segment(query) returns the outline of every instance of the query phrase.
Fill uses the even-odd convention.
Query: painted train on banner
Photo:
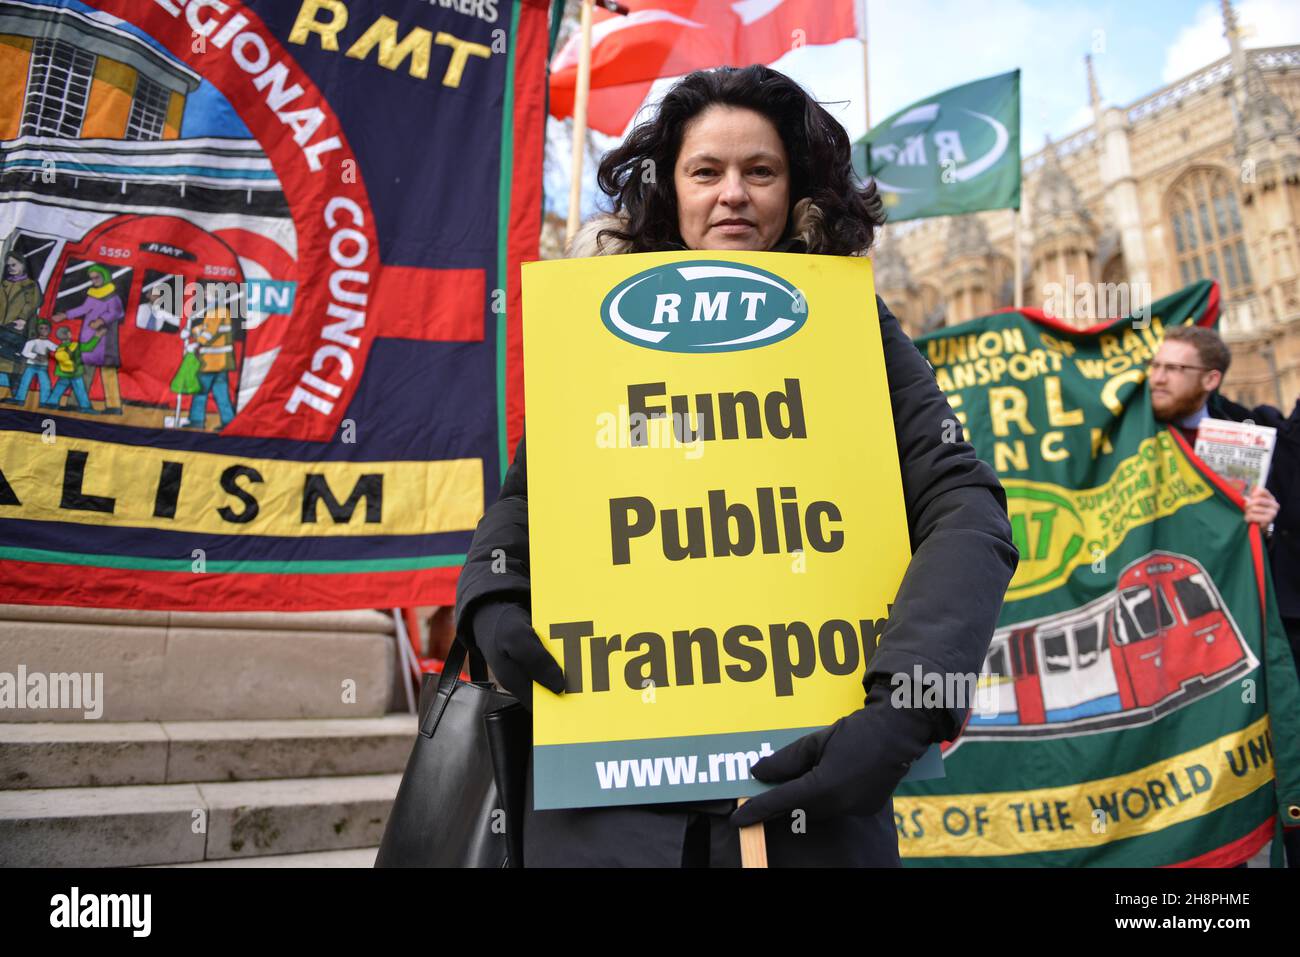
[[[1206,570],[1193,557],[1156,550],[1123,568],[1114,590],[1078,608],[1002,628],[995,632],[980,679],[980,693],[968,724],[957,745],[966,740],[1063,737],[1147,723],[1214,691],[1257,667],[1258,662]]]
[[[14,2],[0,7],[0,72],[21,94],[0,108],[0,139],[8,141],[2,167],[6,185],[23,189],[0,208],[5,278],[27,286],[21,305],[7,307],[0,330],[0,401],[33,410],[44,407],[69,415],[95,415],[133,426],[220,430],[256,393],[276,359],[294,301],[297,245],[292,217],[271,162],[225,98],[208,82],[139,29],[119,19],[67,6]]]

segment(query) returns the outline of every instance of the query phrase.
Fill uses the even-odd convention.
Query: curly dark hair
[[[621,145],[604,155],[597,174],[599,188],[613,200],[613,212],[627,216],[626,231],[610,228],[599,233],[630,244],[629,253],[686,248],[678,228],[678,216],[673,176],[654,176],[652,182],[643,182],[647,160],[658,170],[674,170],[686,124],[714,104],[751,109],[766,117],[778,130],[790,162],[790,202],[785,233],[775,249],[834,255],[865,254],[884,219],[884,207],[873,182],[861,186],[852,167],[849,138],[842,126],[792,79],[764,65],[696,71],[681,79],[662,99],[653,118],[636,125]],[[821,223],[807,238],[793,235],[795,206],[806,198],[813,205],[807,211]]]

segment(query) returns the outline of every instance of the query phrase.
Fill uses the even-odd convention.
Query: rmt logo
[[[808,306],[801,291],[771,272],[740,263],[720,261],[689,261],[660,265],[625,279],[607,294],[600,309],[605,327],[622,340],[650,349],[683,353],[715,353],[755,348],[779,342],[795,334],[808,320]]]

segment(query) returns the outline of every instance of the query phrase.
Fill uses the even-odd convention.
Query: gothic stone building
[[[1087,69],[1094,123],[1024,159],[1021,219],[1023,302],[1083,327],[1127,312],[1125,298],[1116,294],[1144,284],[1155,300],[1203,277],[1219,281],[1224,307],[1219,327],[1234,355],[1223,393],[1244,404],[1275,403],[1288,411],[1300,395],[1300,151],[1296,118],[1300,108],[1300,46],[1243,50],[1230,2],[1221,0],[1231,55],[1126,107],[1103,106],[1090,60]],[[979,316],[1014,304],[1013,212],[1005,211],[923,220],[888,226],[873,255],[879,292],[912,335]],[[1102,284],[1097,301],[1068,295],[1083,283]]]

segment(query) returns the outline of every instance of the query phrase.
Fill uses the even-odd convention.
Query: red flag
[[[858,35],[855,12],[859,0],[622,0],[632,12],[624,17],[598,8],[593,12],[591,86],[588,126],[611,135],[621,135],[655,79],[676,76],[702,68],[772,62],[799,46],[827,44]],[[558,119],[572,115],[581,35],[576,33],[554,57],[550,81],[550,113]]]

